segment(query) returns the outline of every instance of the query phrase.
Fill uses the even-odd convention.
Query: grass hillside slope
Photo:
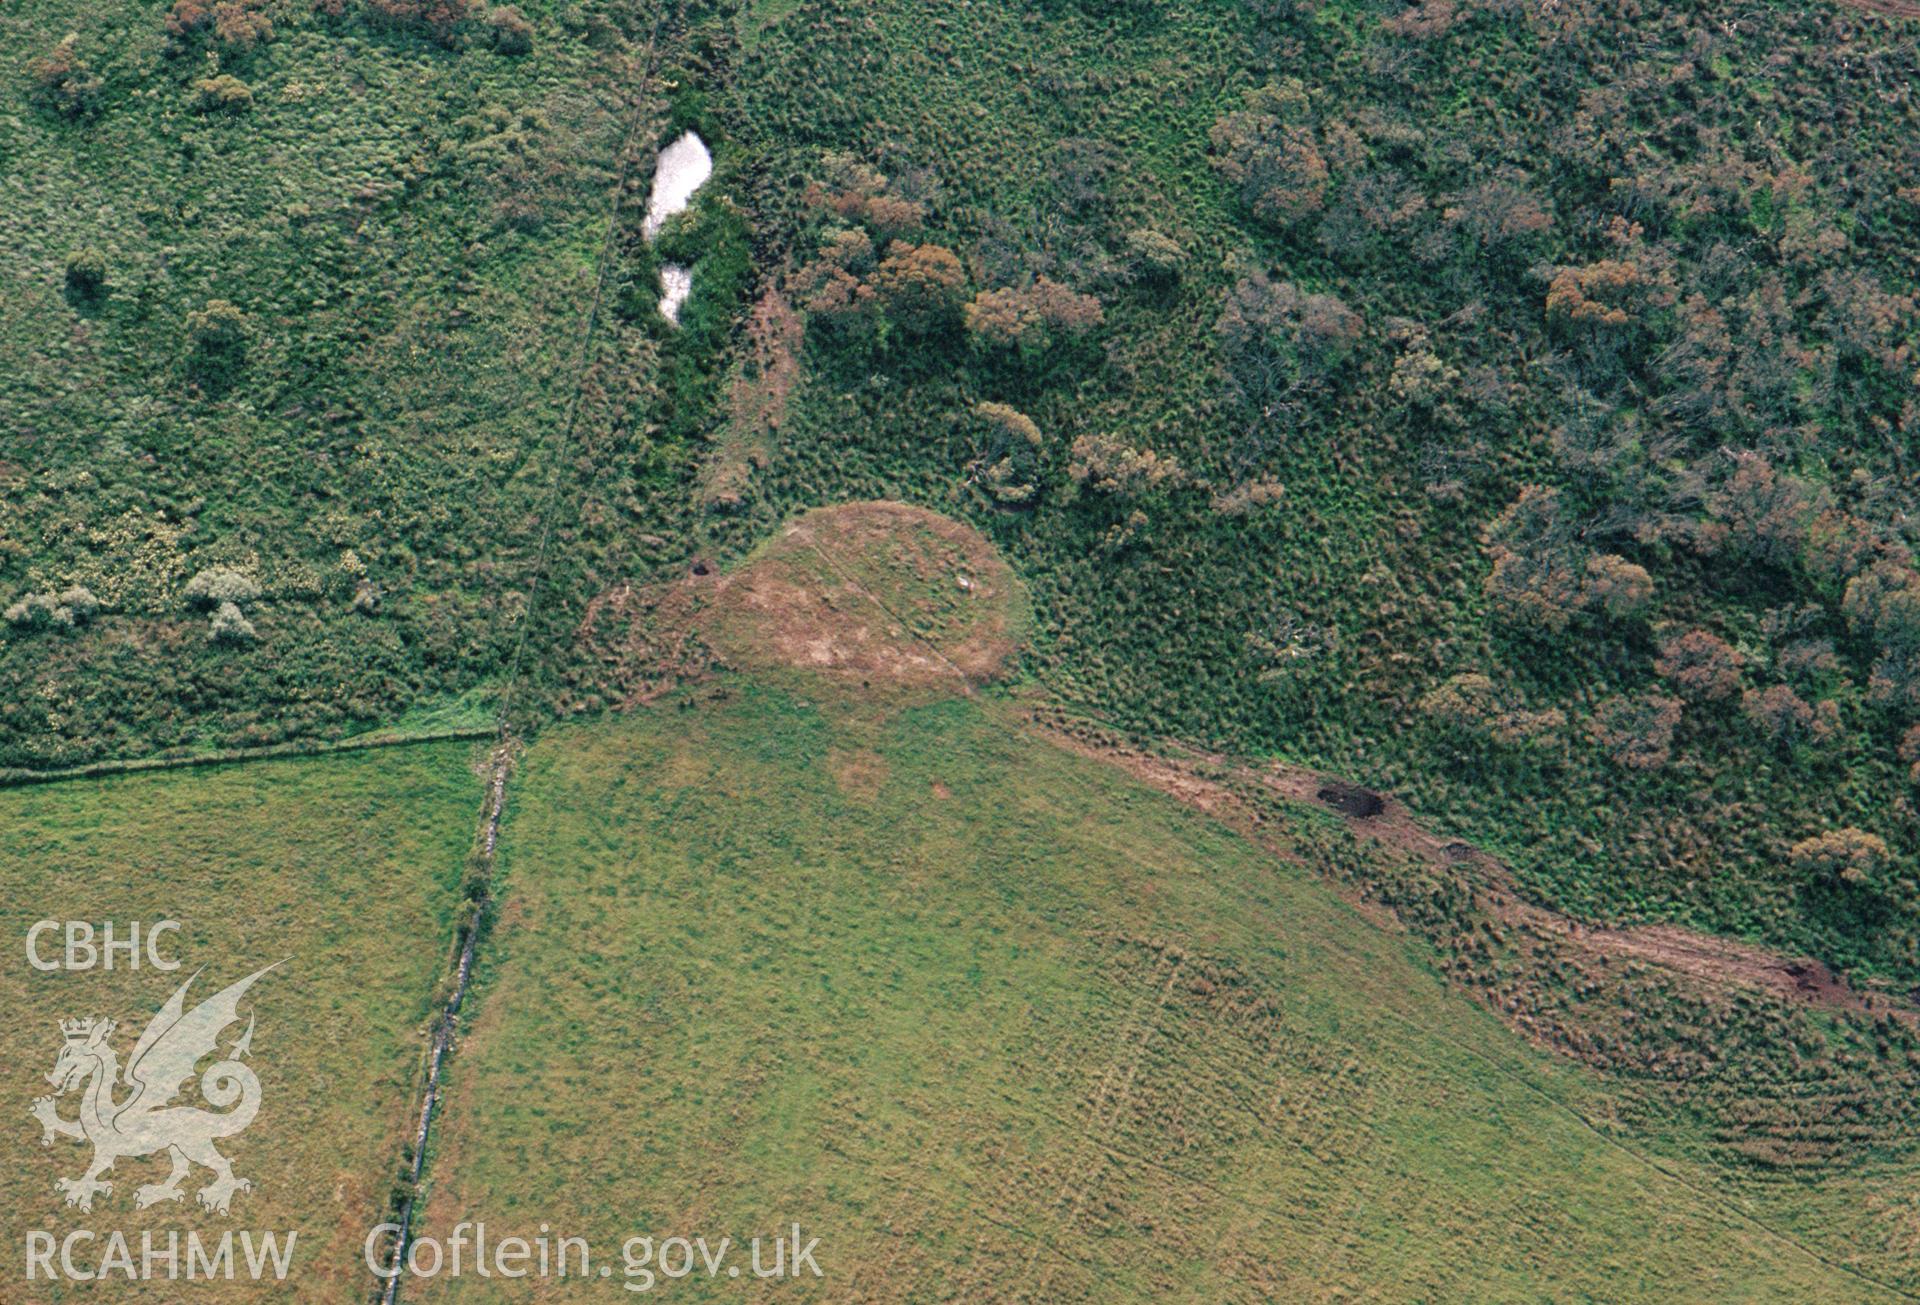
[[[1711,1173],[1604,1121],[1613,1113],[1602,1081],[1527,1045],[1432,973],[1424,947],[1367,919],[1320,880],[1108,766],[1051,746],[979,696],[881,706],[810,675],[719,684],[628,717],[546,733],[522,759],[502,846],[503,902],[479,972],[479,1017],[453,1067],[422,1235],[445,1239],[455,1218],[484,1219],[496,1237],[553,1228],[590,1238],[606,1261],[626,1236],[763,1235],[797,1220],[821,1242],[815,1299],[1243,1300],[1293,1298],[1865,1300],[1894,1298],[1815,1255],[1823,1231],[1711,1193]],[[525,1299],[522,1287],[472,1279],[408,1285],[408,1299]],[[698,1275],[672,1285],[683,1296],[739,1290]]]

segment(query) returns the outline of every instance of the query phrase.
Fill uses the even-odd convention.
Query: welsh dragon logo
[[[173,1166],[165,1181],[138,1187],[135,1208],[184,1199],[181,1184],[195,1163],[213,1172],[214,1180],[196,1193],[200,1205],[225,1215],[235,1192],[251,1190],[251,1182],[234,1176],[230,1162],[214,1148],[215,1140],[239,1135],[254,1120],[262,1097],[259,1080],[243,1060],[249,1053],[255,1024],[250,1012],[245,1032],[199,1076],[200,1092],[216,1111],[171,1104],[203,1058],[215,1052],[220,1033],[238,1020],[238,1002],[253,984],[276,966],[267,966],[186,1010],[185,995],[199,973],[184,981],[149,1022],[134,1045],[123,1075],[109,1040],[116,1026],[112,1020],[83,1019],[59,1022],[64,1043],[47,1078],[56,1093],[36,1099],[30,1112],[44,1127],[43,1145],[52,1146],[56,1135],[82,1140],[94,1146],[93,1162],[81,1178],[56,1181],[68,1205],[91,1211],[94,1195],[111,1193],[113,1184],[102,1179],[118,1159],[167,1152]],[[79,1117],[63,1119],[57,1112],[57,1098],[82,1088]],[[123,1084],[131,1092],[116,1101],[117,1088]]]

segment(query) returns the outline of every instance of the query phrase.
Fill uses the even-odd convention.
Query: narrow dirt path
[[[1296,804],[1332,811],[1360,838],[1380,842],[1421,859],[1468,874],[1489,914],[1504,924],[1519,925],[1558,935],[1597,952],[1653,964],[1714,986],[1760,990],[1784,1002],[1876,1015],[1888,1014],[1920,1026],[1920,1006],[1892,994],[1861,992],[1817,959],[1784,957],[1759,946],[1666,924],[1611,928],[1591,926],[1527,899],[1508,865],[1472,844],[1433,833],[1398,800],[1312,769],[1275,762],[1259,767],[1243,765],[1230,758],[1162,740],[1138,747],[1112,739],[1098,744],[1061,729],[1034,712],[1028,722],[1057,745],[1125,768],[1134,776],[1194,807],[1241,825],[1258,825],[1260,817],[1235,790],[1235,784],[1254,786]],[[1367,902],[1362,907],[1376,916],[1381,907]],[[1086,721],[1104,732],[1103,723]]]

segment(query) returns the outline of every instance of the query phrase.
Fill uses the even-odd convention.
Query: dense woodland
[[[0,764],[31,766],[319,736],[482,711],[511,683],[525,722],[608,707],[616,669],[578,655],[574,633],[596,593],[742,552],[795,509],[854,497],[897,496],[967,518],[1002,546],[1037,598],[1030,681],[1124,726],[1352,775],[1505,856],[1541,900],[1595,920],[1670,919],[1802,951],[1903,988],[1920,983],[1920,464],[1920,357],[1915,356],[1920,173],[1915,24],[1830,5],[1491,0],[866,5],[837,0],[639,7],[355,0],[177,3],[142,20],[40,2],[0,18],[15,64],[0,128],[10,288],[0,318],[15,364],[0,381]],[[717,174],[655,248],[638,231],[652,151],[687,127],[714,147]],[[653,312],[660,259],[692,262],[695,292],[676,331]]]

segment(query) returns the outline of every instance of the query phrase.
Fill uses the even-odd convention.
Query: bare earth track
[[[1358,837],[1385,843],[1431,864],[1470,871],[1479,905],[1500,922],[1560,936],[1581,948],[1612,957],[1651,963],[1713,986],[1760,990],[1784,1002],[1898,1018],[1920,1026],[1920,1007],[1887,994],[1862,993],[1817,959],[1783,957],[1756,946],[1665,924],[1612,928],[1593,927],[1525,899],[1508,865],[1463,841],[1444,838],[1425,827],[1398,801],[1309,769],[1276,762],[1259,769],[1238,765],[1225,757],[1156,741],[1153,751],[1110,740],[1100,745],[1061,730],[1036,713],[1032,721],[1059,744],[1122,766],[1140,779],[1216,817],[1250,830],[1263,822],[1235,785],[1251,785],[1294,803],[1324,807],[1338,812]]]

